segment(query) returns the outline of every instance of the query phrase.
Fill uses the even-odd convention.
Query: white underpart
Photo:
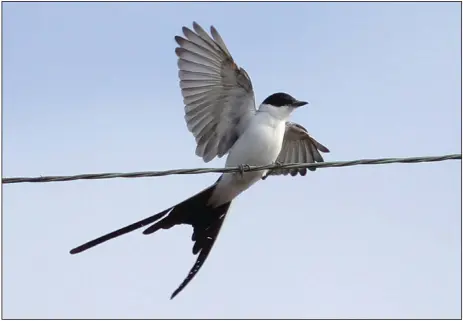
[[[230,150],[226,162],[226,167],[235,167],[241,165],[251,165],[258,166],[271,164],[276,160],[281,150],[285,131],[285,124],[294,108],[288,107],[276,107],[269,105],[261,105],[258,112],[254,116],[245,130]],[[223,175],[209,202],[210,205],[218,206],[232,200],[238,195],[260,180],[267,170],[243,173],[227,173]]]

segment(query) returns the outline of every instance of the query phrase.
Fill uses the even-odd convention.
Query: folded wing
[[[175,50],[178,57],[178,63],[180,84],[185,106],[185,118],[188,128],[194,136],[197,144],[196,155],[201,156],[206,163],[217,156],[221,157],[227,153],[247,126],[250,119],[256,112],[254,94],[251,81],[245,70],[237,66],[220,35],[215,28],[211,26],[211,36],[207,34],[201,26],[194,22],[192,30],[183,26],[184,37],[176,36],[175,39],[179,46]]]

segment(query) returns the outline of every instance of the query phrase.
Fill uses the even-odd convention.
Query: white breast
[[[236,166],[244,164],[251,165],[265,165],[275,161],[281,149],[284,134],[285,124],[282,122],[273,121],[271,122],[264,118],[269,118],[266,114],[262,114],[263,116],[259,117],[261,114],[258,114],[247,129],[241,136],[231,149],[226,162],[226,166]]]
[[[285,129],[285,121],[276,119],[266,112],[256,114],[246,130],[239,138],[230,151],[226,161],[226,167],[235,167],[241,165],[251,165],[258,166],[271,164],[276,160],[281,150]],[[224,174],[210,202],[214,204],[219,205],[229,201],[258,181],[266,172],[266,170],[262,171],[247,172],[242,175],[239,173],[234,173]]]

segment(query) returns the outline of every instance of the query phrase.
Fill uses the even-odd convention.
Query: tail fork
[[[148,225],[154,223],[143,232],[143,234],[151,234],[160,229],[169,229],[176,225],[183,224],[187,224],[193,227],[192,241],[195,241],[192,251],[195,255],[199,253],[197,260],[187,276],[182,283],[174,292],[171,297],[172,300],[193,278],[197,273],[205,261],[216,239],[226,215],[230,206],[231,202],[226,203],[216,207],[207,204],[217,185],[217,182],[215,184],[186,200],[159,213],[124,227],[81,245],[71,250],[70,253],[75,254],[82,252],[116,237],[123,235]]]

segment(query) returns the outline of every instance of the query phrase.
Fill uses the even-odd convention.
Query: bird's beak
[[[296,107],[295,108],[303,106],[308,104],[308,102],[304,101],[295,101],[292,105],[292,107]]]

